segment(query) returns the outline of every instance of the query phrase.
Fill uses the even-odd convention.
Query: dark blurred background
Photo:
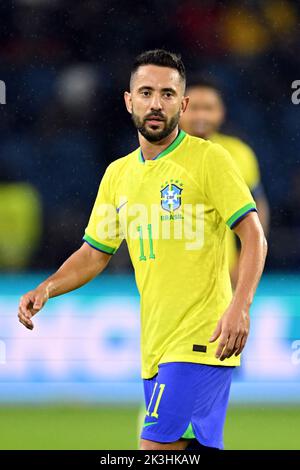
[[[0,135],[0,205],[1,219],[0,242],[0,269],[13,271],[27,269],[54,269],[79,247],[103,172],[111,161],[128,153],[138,146],[137,136],[123,102],[123,92],[127,89],[131,65],[135,56],[143,50],[159,47],[181,53],[189,76],[206,75],[216,79],[223,89],[228,115],[225,131],[240,137],[252,146],[259,159],[264,188],[270,204],[271,216],[267,270],[293,270],[299,267],[300,257],[300,170],[299,107],[291,103],[291,82],[300,78],[299,30],[300,4],[296,1],[197,1],[155,0],[139,2],[125,1],[18,0],[13,2],[0,2],[0,77],[7,85],[7,104],[1,106]],[[131,268],[124,246],[107,269],[115,272]]]

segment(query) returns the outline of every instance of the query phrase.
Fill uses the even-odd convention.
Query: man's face
[[[214,89],[207,87],[193,87],[188,90],[189,99],[189,104],[185,112],[180,121],[180,127],[188,133],[194,136],[207,139],[208,138],[217,131],[223,122],[224,118],[224,107],[220,96]]]
[[[188,97],[184,97],[184,84],[177,70],[175,69],[153,65],[145,65],[139,67],[133,76],[131,82],[130,92],[125,92],[124,96],[127,109],[131,114],[135,126],[142,135],[150,142],[159,142],[170,134],[178,124],[180,118],[186,108],[188,101]]]

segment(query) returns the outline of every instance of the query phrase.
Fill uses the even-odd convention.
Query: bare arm
[[[263,194],[255,198],[256,203],[258,212],[258,216],[264,232],[266,238],[267,236],[268,238],[270,219],[270,214],[269,205],[266,197]],[[233,289],[235,289],[237,284],[239,268],[238,269],[239,262],[239,258],[237,261],[231,269],[230,276]]]
[[[267,199],[265,195],[261,195],[255,199],[259,216],[260,221],[264,231],[265,236],[267,237],[269,232],[270,213],[269,206]]]
[[[105,269],[112,255],[101,252],[91,247],[85,241],[82,246],[69,257],[56,272],[44,281],[35,289],[22,296],[20,300],[18,317],[20,322],[29,329],[33,329],[32,316],[36,314],[45,304],[49,298],[64,294],[80,287],[91,280]]]
[[[250,317],[249,312],[259,280],[263,271],[267,250],[267,244],[262,227],[256,212],[249,212],[237,225],[234,230],[240,239],[241,243],[241,250],[239,262],[238,280],[232,300],[229,306],[219,321],[210,341],[213,342],[220,338],[218,347],[215,356],[221,360],[231,357],[234,353],[236,356],[241,353],[246,343],[249,332]]]

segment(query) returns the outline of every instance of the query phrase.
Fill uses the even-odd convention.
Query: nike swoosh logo
[[[126,201],[122,204],[116,209],[117,213],[119,213],[120,209],[126,204],[129,202],[127,201]]]
[[[155,424],[157,424],[157,422],[152,422],[144,424],[143,428],[144,427],[145,427]]]

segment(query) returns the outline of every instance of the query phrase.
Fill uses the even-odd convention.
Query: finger
[[[242,338],[240,347],[239,348],[237,352],[236,350],[235,356],[238,356],[243,350],[245,346],[247,339],[247,335],[244,335]]]
[[[27,318],[29,319],[33,316],[43,307],[43,303],[40,297],[36,298],[35,297],[34,295],[30,296],[25,296],[19,306],[20,309]]]
[[[28,319],[22,315],[19,316],[19,321],[25,326],[31,329],[33,328],[33,324],[31,320]]]
[[[217,350],[215,355],[217,359],[218,358],[221,356],[223,350],[227,343],[229,335],[228,332],[223,332],[220,338],[220,339]]]
[[[226,353],[226,358],[230,358],[237,350],[240,345],[241,339],[243,335],[241,333],[237,335],[239,336],[234,337],[236,338],[234,343],[232,347],[232,345],[228,344],[228,349],[229,349]]]
[[[222,330],[221,326],[221,322],[219,321],[216,328],[211,337],[209,340],[209,342],[213,342],[217,340],[216,339],[220,336]]]
[[[19,309],[23,312],[23,314],[27,316],[27,315],[31,316],[30,303],[32,303],[31,297],[25,296],[23,297],[22,297],[19,305]]]
[[[32,330],[34,326],[32,322],[24,317],[25,316],[19,316],[19,321],[27,328],[31,330]]]
[[[244,334],[240,333],[237,338],[233,349],[231,353],[228,357],[230,357],[238,351],[241,345],[242,337],[243,339],[243,335]]]
[[[30,320],[30,319],[32,315],[31,316],[31,312],[28,308],[28,310],[24,310],[24,307],[23,310],[20,306],[20,310],[23,316],[29,320]]]
[[[37,311],[41,309],[43,305],[43,302],[41,297],[40,296],[36,296],[35,300],[34,301],[33,308]]]
[[[234,351],[234,347],[237,337],[236,335],[230,335],[225,348],[224,349],[220,357],[221,362],[222,361],[226,358],[230,357],[231,353]]]
[[[27,324],[27,325],[32,326],[33,326],[31,319],[27,316],[29,315],[24,315],[22,311],[19,308],[18,314],[19,320],[21,320]]]

